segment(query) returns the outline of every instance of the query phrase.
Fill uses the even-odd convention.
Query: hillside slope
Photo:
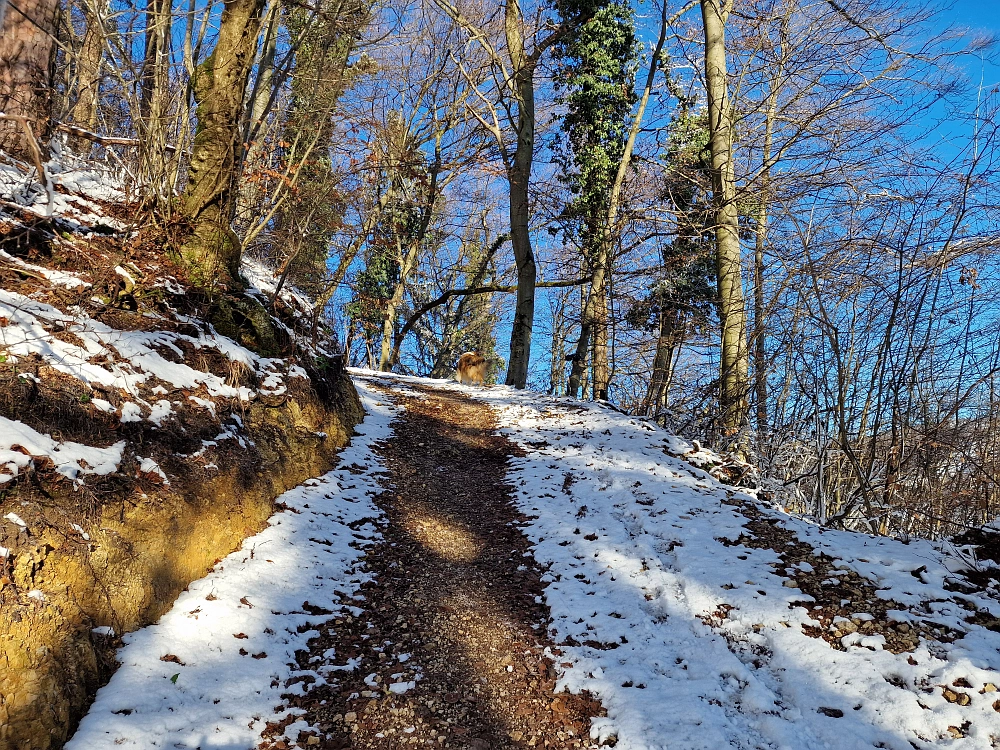
[[[217,622],[195,595],[170,618],[205,617],[197,631],[218,645],[212,684],[274,690],[275,671],[247,669],[239,637],[282,632],[312,639],[272,716],[256,715],[255,728],[271,723],[261,747],[390,748],[413,744],[461,748],[598,747],[638,750],[689,748],[991,748],[1000,746],[1000,607],[995,588],[973,584],[971,550],[917,540],[904,542],[819,528],[721,482],[706,471],[721,459],[644,422],[603,407],[500,387],[479,389],[442,381],[359,372],[369,410],[362,438],[307,509],[344,520],[357,516],[358,491],[367,499],[355,546],[366,547],[343,580],[326,582],[338,595],[307,612],[286,614],[276,606],[265,623],[249,610]],[[99,701],[75,747],[250,747],[250,739],[214,745],[210,739],[236,723],[225,711],[186,712],[193,691],[207,700],[220,691],[198,679],[202,647],[173,635],[165,619],[154,637],[136,637],[121,655],[125,664]],[[461,629],[491,607],[491,584],[462,600],[425,594],[385,600],[379,589],[422,578],[422,570],[394,570],[408,559],[399,546],[435,551],[456,566],[481,566],[493,541],[448,505],[455,494],[481,504],[484,519],[495,511],[485,503],[510,502],[529,545],[525,558],[515,547],[494,557],[492,575],[546,606],[542,621],[527,607],[521,618],[528,630],[511,652],[478,661],[473,630]],[[469,397],[491,407],[511,447],[503,499],[477,481],[474,442],[494,428],[460,421],[448,400]],[[569,723],[561,690],[594,696],[589,738],[539,721],[541,711]],[[295,557],[346,552],[347,533],[304,535],[292,542]],[[436,456],[434,472],[461,471],[465,481],[440,483],[407,454]],[[395,531],[390,525],[409,501],[422,520]],[[466,678],[448,674],[441,658],[474,664]],[[226,562],[227,588],[235,596],[242,573]],[[538,708],[535,690],[546,690],[549,672],[555,698]],[[523,693],[505,686],[508,673],[524,681]],[[222,584],[207,581],[190,588],[200,594]],[[460,680],[451,693],[441,693],[441,680]],[[383,472],[386,460],[404,462],[392,475]],[[244,546],[242,566],[255,548],[252,538]],[[418,433],[405,420],[419,418],[425,425]],[[291,509],[271,520],[284,525]]]
[[[691,464],[711,465],[713,457],[645,423],[600,407],[520,393],[486,391],[478,395],[498,409],[506,431],[528,454],[511,462],[520,508],[535,518],[526,531],[551,578],[546,594],[555,637],[568,645],[562,684],[572,690],[589,690],[604,702],[609,718],[595,726],[597,733],[617,733],[620,748],[910,748],[937,747],[990,748],[1000,746],[1000,604],[995,587],[985,592],[962,574],[973,560],[951,545],[900,541],[826,529],[787,514],[719,481]]]
[[[123,219],[130,209],[109,175],[51,166],[55,192],[51,206],[43,191],[11,167],[0,166],[0,742],[0,749],[40,750],[61,745],[113,668],[118,636],[159,618],[186,585],[264,526],[280,493],[328,470],[362,414],[359,400],[332,347],[296,332],[294,322],[308,312],[308,303],[289,289],[277,303],[280,347],[265,357],[255,347],[252,325],[232,317],[228,336],[205,320],[214,301],[188,287],[163,248],[149,247]],[[269,279],[266,269],[248,265],[249,295],[266,302]]]

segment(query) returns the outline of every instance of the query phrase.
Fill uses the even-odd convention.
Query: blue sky
[[[992,0],[956,0],[953,10],[956,19],[973,26],[988,28],[1000,32],[1000,6]]]
[[[951,13],[953,20],[957,23],[978,29],[983,29],[991,31],[1000,39],[1000,3],[995,0],[955,0]],[[966,63],[970,78],[978,81],[981,70],[984,74],[985,84],[1000,83],[1000,49],[993,49],[990,58],[981,61],[969,59]]]

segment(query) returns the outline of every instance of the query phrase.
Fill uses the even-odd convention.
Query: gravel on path
[[[290,707],[304,710],[302,718],[327,736],[302,737],[298,745],[335,750],[350,748],[369,750],[415,746],[490,750],[598,747],[589,737],[590,717],[604,715],[600,703],[589,696],[555,692],[555,665],[561,650],[547,639],[548,610],[542,602],[541,573],[519,528],[525,520],[514,507],[506,480],[507,459],[519,449],[497,433],[492,409],[457,392],[415,386],[386,394],[407,410],[394,426],[394,436],[378,450],[391,471],[384,491],[376,500],[387,516],[382,542],[368,549],[367,564],[375,579],[363,589],[362,615],[335,619],[300,657],[303,668],[315,669],[318,661],[329,663],[327,684],[314,686],[302,696],[288,696]],[[265,741],[263,747],[281,750],[286,742]]]

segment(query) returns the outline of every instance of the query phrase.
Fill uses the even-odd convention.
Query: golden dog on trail
[[[478,352],[466,352],[461,355],[458,361],[456,372],[456,379],[460,384],[465,383],[483,385],[487,367],[487,360]]]

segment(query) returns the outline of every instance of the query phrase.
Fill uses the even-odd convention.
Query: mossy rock
[[[291,342],[287,333],[276,325],[271,315],[259,301],[248,295],[234,296],[228,295],[216,298],[213,302],[208,316],[209,320],[219,333],[232,339],[263,356],[275,357],[288,353],[291,347]]]

